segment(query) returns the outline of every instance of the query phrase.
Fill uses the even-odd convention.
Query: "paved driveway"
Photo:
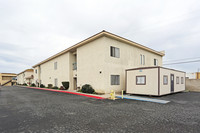
[[[167,104],[162,104],[129,100],[117,100],[113,101],[109,100],[101,100],[74,95],[63,93],[45,91],[19,87],[0,87],[0,132],[14,132],[12,133],[21,132],[53,132],[51,133],[60,132],[154,132],[152,133],[161,132],[177,132],[184,133],[193,132],[200,133],[200,93],[180,93],[163,97],[160,99],[170,100],[171,102]]]

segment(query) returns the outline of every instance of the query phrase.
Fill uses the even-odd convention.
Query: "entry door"
[[[74,78],[74,90],[77,90],[77,78]]]
[[[171,92],[174,92],[174,74],[171,74]]]

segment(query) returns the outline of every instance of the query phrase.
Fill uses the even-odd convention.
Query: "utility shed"
[[[177,92],[184,91],[185,89],[185,72],[180,71],[172,69],[157,66],[155,67],[144,67],[131,69],[127,69],[126,72],[126,93],[132,94],[149,95],[159,96]]]

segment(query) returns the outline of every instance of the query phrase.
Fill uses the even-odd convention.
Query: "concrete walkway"
[[[151,98],[144,97],[138,96],[134,96],[124,95],[123,98],[126,99],[136,100],[143,101],[151,102],[165,104],[170,102],[171,101],[162,100]],[[115,96],[118,98],[122,98],[122,96]]]

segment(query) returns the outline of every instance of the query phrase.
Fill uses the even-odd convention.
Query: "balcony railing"
[[[77,70],[77,63],[75,63],[77,62],[73,63],[73,70]]]

